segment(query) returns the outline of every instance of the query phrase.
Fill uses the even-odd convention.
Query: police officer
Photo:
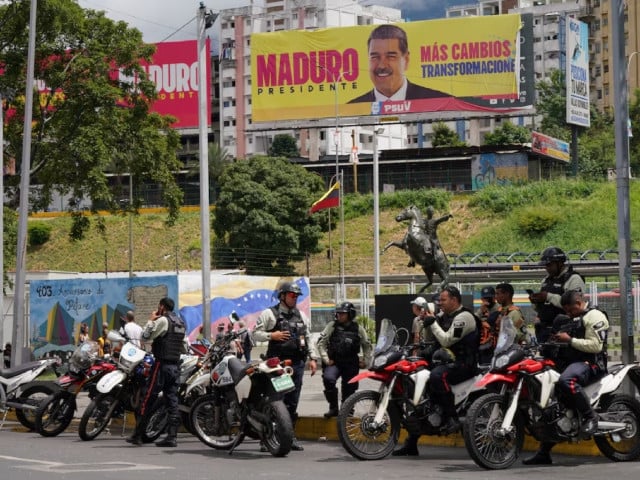
[[[566,348],[562,348],[562,359],[556,362],[556,366],[563,371],[555,387],[567,406],[572,407],[580,413],[582,418],[581,429],[585,435],[591,435],[597,431],[598,425],[598,419],[583,391],[583,387],[593,382],[602,374],[606,372],[606,343],[609,324],[606,314],[595,308],[589,308],[581,291],[566,291],[561,298],[561,303],[570,319],[570,328],[565,328],[553,334],[552,341],[559,343],[566,344]],[[551,442],[542,442],[537,453],[533,457],[523,460],[523,464],[529,465],[552,464],[550,452],[555,443]]]
[[[473,313],[462,305],[461,293],[456,287],[449,285],[440,292],[440,302],[442,314],[437,317],[426,317],[425,322],[425,328],[430,327],[431,332],[441,347],[447,350],[452,354],[448,361],[433,368],[428,383],[436,401],[441,405],[445,418],[441,431],[445,435],[459,431],[460,425],[455,408],[454,398],[451,388],[451,384],[457,384],[472,377],[476,373],[478,360],[478,327],[477,320]],[[438,351],[434,355],[435,362]]]
[[[481,303],[479,308],[475,311],[475,315],[481,319],[488,321],[491,314],[499,310],[500,306],[496,300],[496,290],[491,286],[486,286],[481,289],[480,299]]]
[[[127,438],[127,442],[137,445],[142,444],[141,431],[144,424],[142,420],[148,408],[153,404],[159,393],[163,392],[163,397],[168,407],[169,422],[166,437],[155,444],[161,447],[177,447],[177,432],[181,422],[177,393],[179,382],[179,367],[180,355],[186,352],[184,340],[186,330],[185,323],[178,314],[174,312],[175,303],[171,298],[165,297],[160,300],[157,311],[153,312],[142,333],[142,341],[147,342],[152,342],[152,350],[155,360],[143,396],[143,400],[136,418],[136,427],[133,435]]]
[[[461,305],[462,299],[460,291],[454,286],[448,285],[440,292],[439,301],[441,312],[434,316],[427,316],[423,322],[428,335],[432,335],[440,347],[432,356],[433,367],[428,383],[434,399],[441,406],[444,417],[440,432],[444,434],[450,434],[460,430],[460,425],[455,407],[455,401],[450,385],[461,382],[473,376],[477,370],[478,352],[478,320],[473,313]],[[419,435],[410,435],[402,448],[393,452],[393,456],[414,456],[418,455],[417,443]]]
[[[341,376],[342,403],[358,389],[358,383],[348,383],[358,372],[360,368],[363,368],[371,362],[372,347],[365,329],[355,321],[356,310],[353,304],[349,302],[342,302],[335,310],[335,320],[328,323],[317,341],[314,357],[318,357],[322,360],[324,395],[329,404],[329,410],[324,414],[325,418],[337,417],[338,413],[338,398],[337,381]],[[358,356],[361,350],[364,355],[361,361]],[[315,363],[316,359],[312,357],[311,362]]]
[[[309,350],[308,337],[310,322],[307,316],[296,308],[297,300],[302,293],[300,286],[293,282],[283,282],[278,289],[278,304],[263,311],[257,320],[253,336],[255,341],[260,342],[268,341],[267,356],[291,360],[293,371],[292,377],[296,389],[284,395],[284,402],[290,414],[294,427],[298,417],[297,410],[303,379],[305,364]],[[291,448],[295,451],[302,451],[303,449],[295,437]],[[311,374],[315,374],[316,368],[315,362],[310,362]]]
[[[572,269],[571,265],[566,265],[567,257],[560,248],[552,246],[547,248],[542,252],[539,264],[544,266],[547,273],[541,284],[540,292],[530,293],[529,299],[537,313],[539,320],[535,325],[536,335],[538,343],[546,342],[551,332],[554,318],[559,314],[564,314],[560,301],[562,293],[572,290],[586,291],[586,286],[583,277]]]

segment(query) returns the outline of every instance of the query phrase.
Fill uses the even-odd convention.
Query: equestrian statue
[[[427,277],[428,282],[419,290],[420,294],[433,284],[433,274],[437,273],[441,280],[437,291],[441,290],[449,284],[449,263],[437,236],[437,229],[439,224],[450,219],[452,215],[448,214],[436,219],[433,218],[434,209],[431,205],[427,209],[427,218],[423,219],[420,211],[414,204],[404,209],[396,218],[396,222],[410,221],[407,232],[401,242],[390,241],[384,248],[382,253],[392,246],[399,248],[406,252],[410,259],[407,267],[415,267],[416,264],[420,265]]]

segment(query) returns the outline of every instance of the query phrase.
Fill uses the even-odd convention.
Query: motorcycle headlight
[[[501,355],[493,359],[492,371],[493,370],[501,370],[505,368],[509,365],[509,356],[507,355]]]

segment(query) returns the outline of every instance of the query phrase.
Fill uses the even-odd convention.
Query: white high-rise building
[[[258,124],[252,124],[251,93],[250,36],[254,33],[299,29],[313,30],[318,28],[337,27],[402,22],[401,10],[376,5],[364,6],[355,0],[266,0],[253,2],[244,7],[222,10],[218,19],[220,27],[219,76],[220,144],[233,158],[245,158],[255,154],[267,154],[274,135],[286,133],[296,136],[301,156],[314,161],[324,156],[350,155],[355,145],[359,154],[371,154],[373,150],[373,126],[346,125],[341,119],[335,121],[339,126],[337,135],[335,127],[303,128],[295,122],[282,126],[283,121],[277,125],[278,131],[271,126],[262,127]],[[379,149],[396,149],[405,147],[407,135],[405,125],[385,125],[385,133],[377,138]]]

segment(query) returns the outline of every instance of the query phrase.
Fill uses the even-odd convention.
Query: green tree
[[[132,173],[136,182],[153,183],[161,187],[163,199],[168,208],[168,222],[174,222],[183,196],[173,177],[181,165],[177,157],[180,136],[170,127],[175,119],[150,112],[151,101],[156,97],[155,85],[146,79],[139,60],[150,60],[155,46],[143,43],[141,33],[122,22],[115,22],[105,17],[103,12],[82,9],[74,0],[47,0],[38,4],[36,36],[35,77],[47,88],[36,93],[33,111],[33,128],[31,158],[31,184],[39,184],[38,195],[32,197],[32,209],[43,209],[50,203],[54,193],[71,196],[67,207],[74,215],[74,235],[80,238],[88,226],[87,218],[79,215],[80,199],[88,199],[93,202],[95,214],[98,206],[115,211],[120,209],[121,190],[110,186],[106,173],[121,175]],[[0,7],[0,63],[6,67],[0,79],[0,91],[20,92],[9,105],[8,123],[5,130],[6,158],[15,158],[20,172],[25,101],[21,95],[25,85],[27,40],[30,3],[14,1]],[[20,177],[16,176],[8,179],[6,191],[16,205]]]
[[[591,123],[591,127],[587,130],[582,132],[579,138],[578,147],[578,172],[580,176],[586,179],[600,180],[606,179],[607,169],[616,167],[614,126],[613,119],[608,115],[592,114]]]
[[[433,125],[433,134],[432,147],[455,147],[466,146],[465,142],[461,140],[456,132],[450,128],[443,122],[438,122]]]
[[[485,145],[511,145],[529,143],[531,142],[531,133],[529,129],[525,127],[516,125],[505,119],[500,127],[494,130],[494,132],[490,132],[485,135]]]
[[[300,166],[292,165],[283,158],[256,157],[231,164],[224,171],[220,179],[220,193],[216,207],[213,225],[215,240],[213,249],[216,266],[224,268],[245,268],[248,274],[277,275],[289,275],[293,273],[292,262],[303,260],[307,253],[317,253],[322,232],[321,225],[322,215],[308,215],[309,206],[322,195],[325,187],[321,178]]]
[[[287,134],[276,134],[269,149],[269,155],[273,157],[279,157],[290,158],[299,156],[299,150],[295,138]]]
[[[571,138],[570,130],[566,122],[566,91],[564,83],[564,76],[560,70],[555,69],[550,72],[549,79],[541,81],[536,84],[537,93],[536,112],[543,117],[540,126],[540,131],[545,134],[553,137],[567,141]]]

